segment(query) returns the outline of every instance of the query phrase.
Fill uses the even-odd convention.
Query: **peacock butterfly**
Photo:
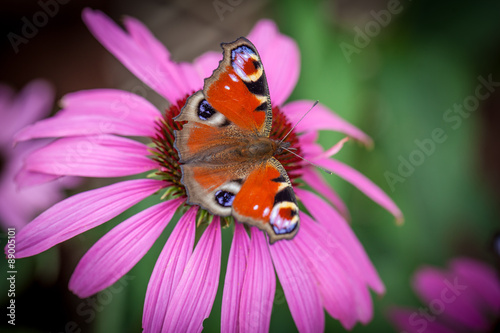
[[[232,216],[239,221],[258,228],[268,233],[271,244],[280,239],[292,239],[299,229],[298,206],[290,180],[284,168],[275,157],[290,145],[269,138],[272,124],[272,110],[268,86],[261,59],[254,44],[242,37],[231,43],[222,43],[223,58],[211,76],[205,80],[203,89],[191,95],[175,120],[183,123],[182,130],[175,130],[175,147],[179,154],[182,177],[181,181],[187,190],[188,203],[198,205],[216,216]]]

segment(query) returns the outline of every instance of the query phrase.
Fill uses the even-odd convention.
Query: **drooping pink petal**
[[[329,186],[324,178],[313,168],[305,167],[302,171],[302,180],[304,181],[316,191],[322,195],[331,202],[340,213],[346,220],[350,220],[350,215],[347,207],[343,201],[337,193]]]
[[[195,219],[198,207],[193,205],[180,219],[169,237],[157,261],[149,282],[146,294],[142,324],[145,332],[162,332],[162,328],[167,309],[170,301],[185,269],[187,263],[192,254],[195,237],[196,227]]]
[[[177,65],[169,60],[165,61],[159,61],[158,56],[158,48],[150,49],[144,46],[143,40],[138,42],[138,41],[126,33],[119,27],[106,15],[99,11],[86,8],[83,12],[82,16],[89,29],[96,38],[126,67],[136,76],[170,102],[174,103],[184,97],[188,90],[181,76],[179,75]],[[135,31],[133,37],[138,38]]]
[[[23,127],[40,119],[48,115],[51,111],[55,93],[51,85],[47,82],[43,80],[34,80],[24,87],[22,91],[11,101],[6,109],[2,110],[2,129],[0,132],[0,142],[9,142],[15,133]]]
[[[342,139],[337,143],[323,153],[319,158],[328,158],[332,156],[337,154],[343,147],[346,142],[349,141],[349,137],[346,137]]]
[[[339,239],[321,224],[314,222],[306,213],[301,213],[301,232],[293,239],[308,262],[308,266],[312,270],[321,293],[324,307],[331,316],[340,320],[345,329],[351,329],[358,320],[364,323],[370,322],[373,312],[373,307],[364,277],[366,273],[350,250],[343,245]]]
[[[112,285],[132,268],[144,255],[151,247],[173,216],[178,207],[185,199],[174,199],[156,205],[142,211],[123,222],[109,232],[96,243],[92,247],[79,262],[69,282],[69,289],[82,298],[86,298]]]
[[[256,47],[263,63],[273,106],[278,106],[282,105],[292,92],[297,82],[300,71],[300,53],[297,45],[293,39],[279,33],[278,29],[275,23],[270,20],[261,20],[255,26],[249,34],[248,38]],[[285,56],[276,56],[278,55],[287,55]]]
[[[56,204],[33,220],[16,235],[17,244],[16,249],[16,257],[20,258],[34,255],[44,251],[57,244],[104,223],[165,186],[164,181],[150,179],[135,180],[125,181],[75,195]]]
[[[452,271],[460,277],[478,295],[478,305],[482,305],[486,308],[485,311],[498,315],[500,314],[500,280],[497,273],[490,267],[478,261],[467,258],[457,258],[452,261],[451,264]]]
[[[262,232],[253,226],[251,229],[251,238],[247,268],[244,279],[240,304],[239,321],[240,332],[268,332],[269,328],[276,283],[274,270],[268,248],[268,243]]]
[[[414,333],[457,333],[443,325],[437,321],[435,316],[428,314],[423,314],[417,310],[403,309],[392,309],[389,314],[390,319],[401,332]]]
[[[121,137],[109,135],[100,135],[98,136],[75,137],[63,138],[58,140],[34,152],[27,158],[25,167],[28,171],[32,171],[56,175],[66,175],[96,177],[115,177],[126,176],[141,173],[153,169],[157,167],[157,163],[146,156],[150,155],[146,145],[133,140]]]
[[[239,321],[240,303],[244,278],[246,271],[250,240],[244,227],[239,222],[235,222],[235,229],[234,236],[229,255],[226,273],[222,302],[221,317],[221,332],[239,332]]]
[[[339,132],[347,135],[361,142],[370,147],[373,145],[372,139],[356,127],[343,119],[325,106],[319,103],[314,108],[296,127],[296,132],[305,132],[323,130],[330,130]],[[281,109],[292,124],[295,124],[313,104],[313,101],[301,100],[288,103],[281,108]]]
[[[394,215],[397,223],[402,223],[404,219],[401,211],[388,195],[381,190],[378,186],[359,172],[351,167],[336,160],[328,159],[320,159],[313,161],[318,165],[330,171],[343,178],[352,184],[374,201]]]
[[[299,332],[323,332],[325,323],[323,308],[315,279],[310,268],[306,265],[307,260],[299,250],[293,239],[292,241],[283,241],[270,245],[270,251],[277,274],[281,284],[291,313]]]
[[[370,287],[378,293],[383,293],[385,288],[376,271],[361,244],[347,223],[337,211],[316,195],[311,192],[300,189],[295,189],[296,193],[309,212],[313,215],[315,219],[329,230],[336,236],[340,243],[347,248],[362,268],[364,275],[363,277]]]
[[[168,332],[201,332],[203,328],[203,321],[209,316],[216,294],[219,282],[221,255],[221,243],[220,220],[217,215],[204,232],[185,268],[184,272],[176,288],[168,306],[167,311],[163,325],[163,331]]]
[[[455,274],[450,274],[430,267],[420,269],[415,275],[413,281],[414,288],[421,297],[432,314],[443,316],[466,327],[470,330],[477,331],[477,330],[484,331],[488,328],[489,322],[485,314],[482,313],[480,308],[477,307],[475,294],[471,286],[466,284],[466,280]]]

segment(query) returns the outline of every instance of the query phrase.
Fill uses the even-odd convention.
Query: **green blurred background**
[[[134,16],[145,22],[178,60],[191,60],[206,50],[219,50],[219,43],[245,35],[259,18],[267,17],[276,21],[281,31],[297,40],[302,55],[300,79],[291,99],[317,99],[371,136],[376,144],[370,151],[352,141],[335,157],[362,172],[382,188],[399,205],[405,216],[405,225],[396,226],[393,217],[349,184],[335,176],[328,178],[350,208],[353,228],[386,284],[387,292],[383,297],[374,296],[375,311],[373,321],[365,326],[358,324],[352,332],[394,332],[385,314],[391,306],[421,306],[411,287],[411,275],[422,265],[444,266],[451,258],[464,255],[474,257],[498,266],[492,248],[493,235],[499,231],[500,171],[500,94],[496,89],[463,114],[453,112],[454,105],[467,107],[480,83],[479,76],[500,83],[500,1],[432,1],[428,0],[374,1],[251,1],[247,0],[193,1],[88,1],[75,0],[60,6],[58,14],[15,54],[6,37],[1,40],[0,79],[19,89],[33,78],[44,77],[55,85],[58,97],[75,90],[105,87],[131,89],[139,82],[93,38],[81,21],[80,14],[83,7],[100,8],[117,21],[124,15]],[[92,244],[127,215],[150,205],[152,201],[142,203],[113,221],[73,239],[36,257],[18,261],[17,325],[14,329],[1,320],[1,331],[33,332],[140,332],[143,304],[148,280],[160,251],[175,223],[171,223],[152,249],[114,288],[88,300],[80,300],[67,289],[69,278],[79,259]],[[41,9],[37,2],[7,0],[0,5],[1,35],[21,31],[23,16],[30,17]],[[279,285],[271,323],[272,332],[292,332],[296,330]],[[204,324],[206,332],[219,332],[221,285],[211,314]],[[425,154],[417,142],[430,142],[436,129],[442,129],[442,142],[434,142],[432,152]],[[329,147],[343,137],[338,133],[325,133],[319,138],[324,147]],[[227,258],[232,233],[223,232],[223,258]],[[344,331],[339,323],[327,316],[326,331]],[[90,180],[77,191],[104,185],[103,181]],[[2,308],[7,302],[5,279],[1,280]],[[214,8],[220,2],[231,8],[219,16]],[[151,92],[147,97],[165,109],[166,104]],[[223,260],[221,278],[226,273]],[[392,8],[394,13],[384,16]]]

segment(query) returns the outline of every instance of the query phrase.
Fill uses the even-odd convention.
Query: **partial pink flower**
[[[1,166],[0,181],[0,224],[4,229],[11,228],[21,229],[38,213],[64,198],[62,190],[70,184],[61,180],[47,183],[48,180],[55,180],[56,176],[21,170],[24,160],[30,153],[48,143],[48,140],[40,140],[20,143],[14,146],[14,134],[22,128],[29,124],[48,116],[52,108],[54,100],[54,90],[48,82],[41,80],[35,80],[28,84],[17,94],[8,86],[0,84],[0,121],[2,128],[0,132],[0,162]],[[16,176],[19,183],[15,182]]]
[[[415,275],[413,279],[413,286],[420,299],[424,302],[424,306],[417,309],[400,308],[391,310],[390,315],[392,321],[396,327],[409,333],[433,333],[448,332],[452,333],[471,332],[497,332],[499,328],[500,316],[500,281],[498,273],[491,267],[478,261],[467,258],[458,258],[451,261],[448,270],[442,270],[431,267],[421,268]]]
[[[178,331],[200,332],[211,310],[219,283],[221,256],[221,234],[223,225],[234,224],[234,232],[224,284],[221,325],[222,332],[265,332],[269,330],[277,276],[282,286],[293,318],[300,332],[319,332],[325,329],[324,309],[347,328],[370,321],[373,312],[369,288],[383,294],[384,286],[362,246],[346,222],[347,208],[338,195],[328,187],[316,170],[289,153],[278,156],[293,182],[298,197],[311,214],[301,213],[301,229],[293,240],[270,245],[265,235],[256,228],[244,226],[231,218],[214,217],[197,207],[185,206],[186,197],[174,144],[173,130],[179,126],[173,119],[184,105],[187,97],[203,87],[203,80],[217,68],[222,53],[209,52],[189,63],[177,63],[171,60],[169,51],[137,19],[124,19],[125,31],[101,12],[86,9],[82,17],[94,36],[134,74],[172,104],[164,113],[143,98],[125,91],[110,89],[86,90],[65,95],[62,102],[63,108],[55,117],[30,125],[16,134],[18,142],[39,138],[59,138],[50,145],[32,153],[26,161],[25,170],[53,177],[72,175],[91,177],[131,176],[148,172],[150,177],[120,182],[76,195],[57,204],[39,216],[17,235],[19,257],[32,256],[111,219],[147,197],[157,194],[161,202],[131,217],[114,228],[92,247],[78,265],[70,281],[70,289],[81,297],[87,297],[107,287],[129,271],[151,247],[177,210],[183,212],[161,253],[149,282],[144,306],[143,327],[145,332]],[[272,138],[281,138],[312,101],[285,103],[298,80],[300,57],[296,42],[280,33],[272,20],[259,21],[248,36],[258,49],[264,64],[273,106]],[[399,219],[403,217],[396,205],[374,184],[358,172],[329,158],[342,146],[343,142],[326,152],[315,143],[318,130],[337,130],[370,146],[371,138],[324,106],[319,105],[317,110],[286,139],[296,151],[344,177]],[[311,191],[297,188],[296,180],[301,176],[308,185],[325,197],[326,201]],[[195,244],[195,228],[204,228],[201,239]],[[149,144],[127,137],[145,137]],[[288,57],[279,57],[285,51]]]

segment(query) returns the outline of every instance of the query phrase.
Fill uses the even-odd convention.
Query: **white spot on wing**
[[[270,208],[268,207],[266,207],[263,213],[263,217],[265,217],[269,214],[270,210]]]
[[[253,207],[253,210],[257,210],[259,207],[260,206],[256,205]]]
[[[238,82],[238,80],[237,76],[233,74],[229,74],[229,75],[232,80],[232,81],[237,82]]]
[[[230,90],[230,87],[226,85],[224,88],[227,90]]]

